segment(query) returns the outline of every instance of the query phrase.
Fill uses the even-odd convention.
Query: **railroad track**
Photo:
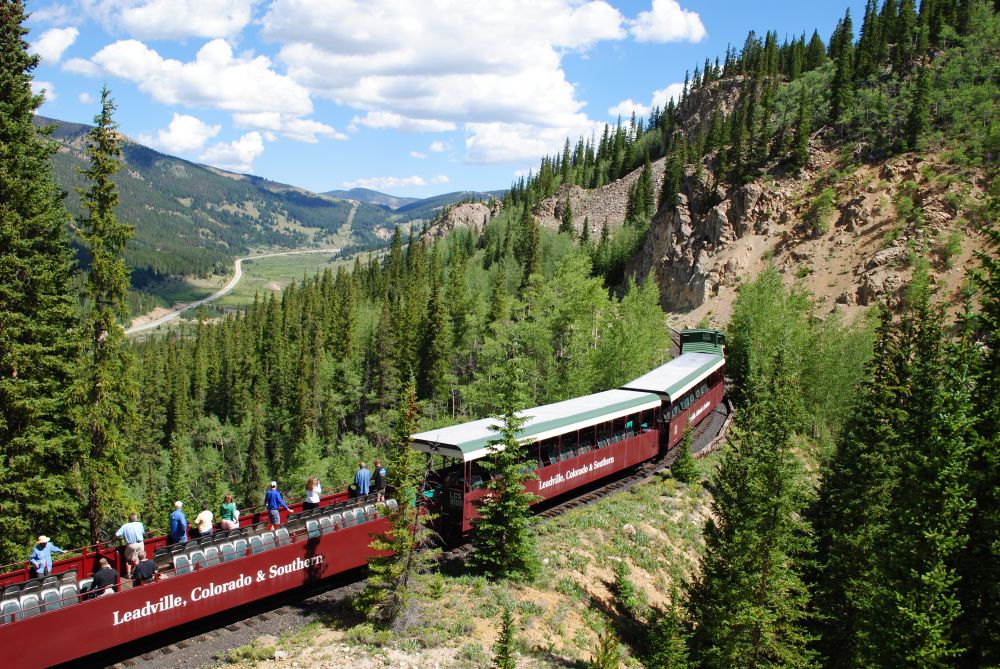
[[[179,666],[203,666],[214,663],[229,650],[244,645],[265,634],[278,635],[302,628],[310,622],[325,617],[349,614],[347,599],[364,588],[365,570],[361,568],[331,578],[312,588],[303,588],[223,613],[208,619],[167,631],[119,651],[109,651],[88,662],[86,666],[108,666],[144,669],[167,669]],[[656,460],[645,463],[626,473],[538,511],[537,516],[544,519],[556,517],[570,510],[592,504],[611,495],[624,492],[636,485],[651,481],[670,467],[677,457],[676,452]],[[694,430],[692,450],[697,458],[715,449],[724,440],[733,416],[733,410],[728,401],[724,401]],[[467,543],[447,551],[440,556],[442,564],[459,564],[472,552],[472,546]]]

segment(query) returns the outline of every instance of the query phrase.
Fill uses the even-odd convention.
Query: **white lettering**
[[[284,565],[272,565],[269,569],[269,577],[272,578],[297,571],[301,571],[310,567],[322,563],[323,559],[323,555],[317,555],[310,558],[304,559],[296,557],[294,561]]]
[[[705,401],[705,403],[689,416],[688,423],[692,423],[703,413],[711,406],[711,400]]]
[[[248,586],[252,583],[252,579],[248,576],[241,574],[239,578],[222,584],[217,584],[210,582],[207,586],[194,588],[191,593],[191,597],[192,601],[197,601],[242,588]]]
[[[148,600],[142,607],[128,611],[122,612],[117,610],[113,612],[114,626],[153,615],[183,605],[184,601],[180,596],[169,594],[164,596],[155,603]]]
[[[564,474],[559,473],[554,476],[539,482],[538,490],[543,490],[602,468],[614,465],[615,459],[613,456],[603,458],[592,463],[571,469]]]

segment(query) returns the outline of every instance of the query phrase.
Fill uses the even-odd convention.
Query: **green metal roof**
[[[697,352],[687,352],[625,385],[621,388],[642,392],[651,392],[667,396],[672,402],[699,383],[710,374],[724,365],[723,355]]]
[[[661,399],[655,394],[616,389],[521,411],[519,415],[528,418],[517,438],[522,441],[535,441],[597,424],[646,409],[660,407]],[[498,433],[491,428],[500,424],[499,419],[489,418],[415,434],[412,437],[414,448],[426,452],[436,453],[468,461],[480,458],[488,453],[490,442],[499,439]]]

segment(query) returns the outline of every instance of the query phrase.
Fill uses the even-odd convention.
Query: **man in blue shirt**
[[[359,462],[359,469],[355,477],[355,486],[357,490],[356,495],[361,496],[368,495],[370,490],[371,473],[367,468],[364,462]]]
[[[44,576],[50,573],[52,569],[52,553],[64,553],[65,551],[50,543],[50,538],[45,535],[38,536],[37,544],[30,555],[29,561],[36,576]]]
[[[175,510],[170,514],[169,521],[169,529],[167,539],[168,544],[186,543],[188,540],[187,525],[187,521],[185,516],[181,509],[184,504],[180,501],[175,501]]]
[[[273,480],[270,485],[270,489],[266,492],[264,501],[269,514],[270,530],[280,526],[280,509],[282,508],[291,511],[283,499],[281,494],[277,489],[277,483]]]
[[[115,536],[124,538],[125,544],[124,556],[128,571],[128,577],[131,577],[131,567],[135,557],[144,547],[144,535],[145,533],[143,524],[137,520],[137,514],[131,513],[129,516],[129,522],[122,525],[117,531]]]

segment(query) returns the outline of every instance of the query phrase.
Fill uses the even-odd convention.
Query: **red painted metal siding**
[[[162,579],[151,584],[95,599],[0,626],[0,667],[43,667],[68,661],[217,613],[364,565],[375,552],[369,546],[371,535],[387,531],[388,520],[378,519],[310,539],[304,535],[296,536],[290,544],[179,576]],[[212,585],[229,590],[212,593]]]
[[[544,499],[549,499],[654,457],[658,450],[658,431],[650,429],[635,436],[566,460],[534,470],[539,479],[526,482],[526,489]],[[485,488],[467,492],[464,497],[462,523],[462,533],[471,532],[473,520],[478,517],[475,503],[486,494]],[[449,491],[449,495],[458,491]]]
[[[669,448],[676,446],[683,438],[685,427],[690,423],[693,427],[706,418],[723,399],[724,383],[719,381],[689,407],[670,420],[669,429]]]

